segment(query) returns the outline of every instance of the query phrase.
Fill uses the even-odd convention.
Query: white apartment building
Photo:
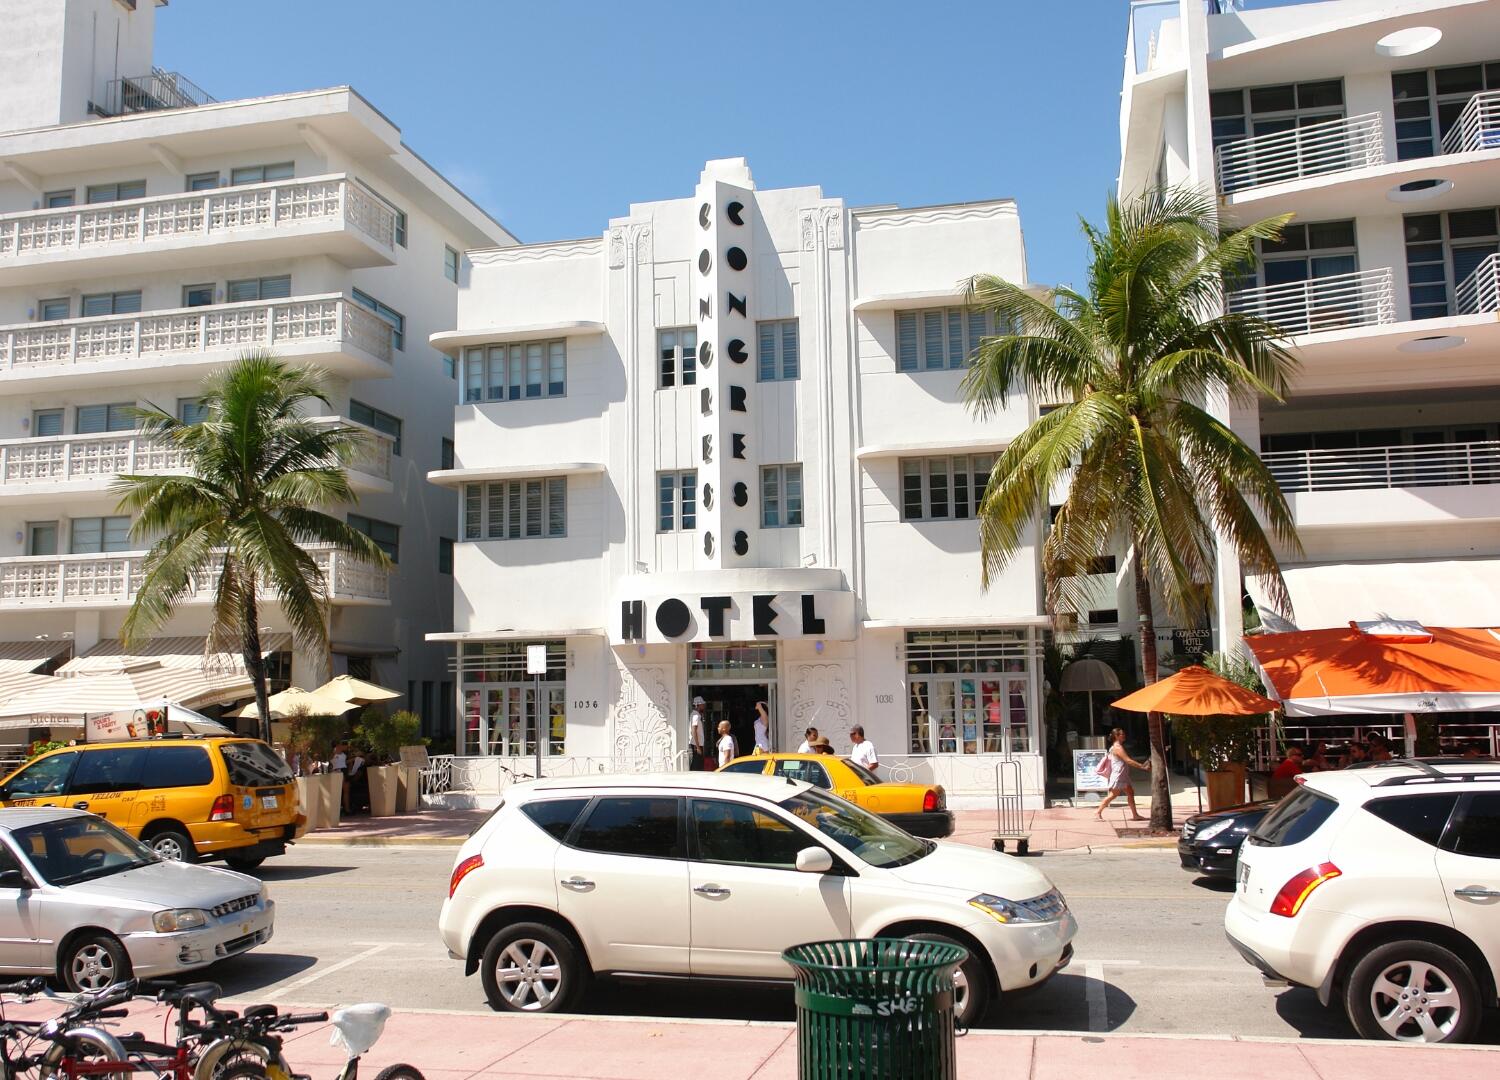
[[[248,349],[264,349],[329,371],[330,416],[371,427],[375,446],[352,470],[359,504],[334,509],[380,542],[398,564],[388,575],[322,552],[331,598],[332,673],[322,657],[294,654],[275,605],[262,610],[276,678],[310,687],[347,670],[405,691],[433,734],[452,728],[454,692],[444,647],[427,643],[426,633],[449,625],[455,494],[427,483],[426,474],[449,464],[455,365],[427,341],[455,320],[461,250],[512,243],[510,235],[405,145],[396,126],[348,86],[222,103],[154,64],[153,24],[166,0],[0,0],[0,432],[0,672],[163,665],[187,671],[172,686],[191,705],[216,701],[204,653],[209,582],[143,657],[121,657],[117,634],[139,581],[141,558],[108,487],[116,475],[181,468],[173,455],[138,438],[127,408],[150,403],[191,418],[201,378]]]
[[[847,751],[849,727],[861,723],[890,773],[930,778],[993,806],[997,762],[1010,744],[1034,804],[1042,793],[1041,618],[1034,547],[982,592],[975,506],[997,452],[1037,414],[1024,395],[986,423],[971,418],[958,392],[970,351],[991,326],[961,307],[962,283],[979,271],[1025,281],[1026,263],[1017,206],[1008,199],[945,206],[852,208],[814,187],[758,189],[743,158],[709,161],[689,195],[634,205],[595,237],[466,252],[456,330],[431,338],[461,365],[455,464],[430,478],[457,493],[454,633],[430,635],[456,648],[463,780],[476,791],[497,791],[503,767],[528,773],[540,730],[545,771],[682,766],[691,699],[701,695],[710,726],[727,718],[748,753],[756,701],[768,702],[773,747],[794,750],[811,724]],[[546,675],[527,675],[526,645],[547,645]]]
[[[1265,245],[1255,280],[1230,287],[1228,307],[1263,314],[1290,330],[1301,368],[1287,402],[1221,410],[1246,440],[1259,447],[1288,495],[1305,552],[1284,554],[1297,627],[1313,630],[1386,615],[1440,626],[1494,626],[1500,605],[1500,333],[1500,2],[1490,0],[1336,0],[1218,14],[1201,0],[1133,4],[1121,110],[1121,195],[1162,183],[1199,185],[1216,193],[1227,224],[1294,214],[1280,243]],[[1227,644],[1240,634],[1242,580],[1232,552],[1221,551],[1217,634]],[[1264,611],[1264,595],[1253,579],[1248,590]]]

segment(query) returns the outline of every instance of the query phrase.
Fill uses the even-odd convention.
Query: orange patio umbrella
[[[1250,691],[1198,664],[1184,668],[1172,676],[1134,692],[1114,702],[1114,707],[1139,712],[1160,712],[1184,716],[1229,715],[1251,716],[1275,711],[1279,703]]]

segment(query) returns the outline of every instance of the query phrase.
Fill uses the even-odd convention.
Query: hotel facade
[[[743,158],[709,161],[687,196],[633,205],[594,237],[466,252],[456,329],[430,339],[459,366],[454,465],[429,477],[457,495],[453,632],[429,635],[454,648],[460,732],[457,787],[492,793],[514,772],[530,773],[539,731],[544,773],[686,767],[689,705],[701,695],[710,729],[726,718],[748,752],[756,701],[768,704],[772,747],[795,750],[810,725],[847,751],[849,727],[861,723],[890,774],[940,781],[957,800],[994,798],[997,762],[1011,754],[1033,804],[1042,793],[1041,618],[1034,544],[983,590],[975,508],[997,453],[1036,416],[1035,404],[1018,394],[996,418],[976,420],[959,392],[971,349],[994,327],[962,306],[962,283],[980,271],[1026,281],[1025,251],[1016,205],[1008,199],[945,206],[852,208],[814,187],[758,189]],[[527,646],[546,646],[546,673],[527,673]]]
[[[117,633],[139,585],[143,552],[109,487],[119,474],[180,471],[185,463],[137,435],[131,408],[151,404],[192,420],[202,378],[252,348],[327,370],[330,403],[313,412],[370,429],[372,446],[350,469],[358,505],[330,509],[378,540],[396,564],[388,573],[318,550],[330,594],[331,661],[295,651],[276,605],[263,607],[263,637],[276,681],[314,687],[330,675],[350,671],[404,691],[432,734],[453,730],[455,693],[444,647],[427,643],[426,633],[449,626],[456,497],[425,479],[448,461],[456,369],[427,339],[455,322],[460,251],[511,243],[510,236],[405,145],[396,126],[349,87],[222,103],[153,62],[153,31],[165,0],[0,0],[0,365],[0,694],[8,676],[121,670],[178,701],[201,707],[249,695],[238,657],[205,657],[211,577],[182,606],[161,637],[132,656],[121,652]],[[12,742],[28,734],[1,724]]]

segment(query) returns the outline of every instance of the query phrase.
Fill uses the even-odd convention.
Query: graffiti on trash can
[[[857,1016],[873,1016],[890,1017],[898,1014],[907,1015],[919,1011],[920,1005],[915,997],[909,996],[901,999],[893,999],[876,1003],[874,1007],[856,1003],[851,1008],[851,1014]]]

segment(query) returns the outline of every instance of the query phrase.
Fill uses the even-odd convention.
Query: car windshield
[[[842,758],[843,763],[867,786],[877,785],[883,782],[877,776],[865,767],[847,758]]]
[[[869,865],[882,868],[891,868],[911,863],[929,854],[937,846],[931,842],[913,837],[877,816],[838,798],[816,790],[809,790],[787,800],[780,805]]]
[[[160,861],[152,851],[107,821],[90,816],[64,818],[14,830],[13,839],[45,880],[50,884],[64,886],[120,873]]]
[[[262,742],[254,741],[221,743],[220,749],[229,773],[229,782],[236,786],[253,786],[269,784],[290,784],[293,779],[291,772],[285,761]]]

